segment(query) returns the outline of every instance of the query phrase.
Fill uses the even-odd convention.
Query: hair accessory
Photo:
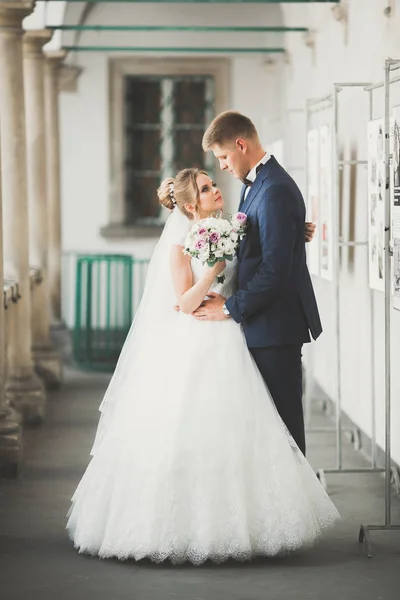
[[[176,199],[174,193],[174,184],[172,183],[170,184],[169,185],[169,195],[171,200],[174,205],[176,205]]]

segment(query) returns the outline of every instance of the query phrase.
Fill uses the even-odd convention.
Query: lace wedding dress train
[[[182,561],[199,564],[208,559],[219,562],[231,558],[243,560],[256,555],[273,556],[313,544],[323,531],[338,520],[339,515],[311,468],[282,423],[263,380],[248,350],[241,328],[232,320],[217,322],[199,322],[189,316],[174,312],[168,304],[168,317],[162,317],[162,329],[154,324],[158,320],[150,310],[143,315],[126,344],[116,371],[101,407],[102,412],[90,463],[74,494],[67,527],[76,548],[81,552],[106,557]],[[230,296],[234,285],[235,263],[227,265],[225,283],[213,287],[214,291]],[[195,258],[191,264],[196,279],[201,275],[202,265]]]

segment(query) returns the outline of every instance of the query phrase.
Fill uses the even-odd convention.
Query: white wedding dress
[[[74,494],[67,527],[76,548],[81,552],[107,557],[183,561],[199,564],[208,559],[218,562],[232,557],[242,561],[256,555],[276,555],[311,545],[325,529],[337,522],[339,515],[310,466],[283,425],[263,380],[249,352],[241,327],[231,319],[219,322],[198,322],[193,317],[173,311],[169,292],[158,298],[158,307],[140,312],[126,343],[114,376],[101,407],[102,413],[90,463]],[[227,264],[225,282],[211,289],[228,297],[234,291],[236,266],[234,262]],[[195,279],[200,278],[203,267],[197,259],[191,259]],[[153,283],[163,275],[152,274]],[[151,305],[154,289],[147,296]]]

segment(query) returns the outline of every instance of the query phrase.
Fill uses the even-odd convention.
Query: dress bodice
[[[218,283],[215,281],[210,289],[210,291],[217,293],[227,298],[231,296],[235,292],[237,284],[236,282],[237,268],[237,259],[235,256],[232,261],[226,261],[226,267],[223,273],[225,279],[223,283]],[[195,284],[201,277],[204,269],[206,268],[198,258],[192,258],[191,262],[191,266],[194,277]]]

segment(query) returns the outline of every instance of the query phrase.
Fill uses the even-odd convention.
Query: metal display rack
[[[327,488],[326,473],[334,474],[341,473],[347,474],[384,472],[384,469],[377,466],[376,447],[376,428],[374,382],[374,368],[372,362],[371,377],[372,400],[371,405],[371,465],[367,467],[348,468],[343,466],[343,422],[341,376],[341,357],[340,353],[341,343],[340,312],[340,249],[344,247],[365,246],[368,250],[368,241],[363,240],[359,241],[344,240],[340,234],[340,196],[339,183],[340,171],[348,166],[367,166],[368,160],[340,160],[338,140],[339,118],[339,93],[344,90],[358,88],[363,90],[371,84],[363,82],[354,83],[335,83],[331,94],[319,100],[309,101],[307,107],[308,117],[306,123],[310,123],[310,110],[317,108],[330,109],[331,115],[332,134],[333,210],[333,237],[334,241],[333,270],[333,277],[335,293],[336,375],[337,386],[335,404],[335,428],[324,428],[310,429],[311,432],[332,431],[336,434],[336,465],[332,468],[319,468],[318,475],[323,487]],[[373,293],[371,289],[370,294],[371,322],[371,346],[373,354]],[[372,119],[372,102],[370,98],[369,109],[369,118]],[[353,440],[357,442],[357,434],[352,432]],[[308,406],[311,401],[309,392],[307,396]],[[360,440],[356,446],[360,447]]]
[[[363,82],[334,84],[332,93],[320,99],[307,101],[307,132],[309,131],[312,114],[317,111],[327,111],[330,116],[328,123],[332,125],[333,130],[332,141],[333,158],[332,162],[333,186],[333,236],[334,244],[333,267],[333,278],[335,294],[336,374],[337,386],[335,408],[335,426],[331,428],[309,428],[308,432],[334,432],[336,436],[336,466],[332,468],[319,468],[318,475],[323,486],[327,487],[326,474],[331,473],[353,474],[358,473],[385,473],[385,523],[381,525],[361,525],[359,535],[359,543],[365,542],[368,557],[372,557],[372,552],[370,532],[376,530],[386,531],[391,530],[400,530],[400,525],[393,525],[391,516],[392,482],[394,482],[397,493],[400,493],[400,480],[398,470],[391,462],[391,376],[390,372],[391,358],[390,333],[391,313],[391,258],[390,235],[391,231],[390,214],[390,186],[386,185],[384,206],[385,240],[384,257],[385,289],[385,468],[377,467],[376,422],[375,412],[376,404],[374,389],[375,383],[374,364],[372,359],[371,378],[372,397],[371,402],[371,466],[363,468],[348,468],[343,466],[343,423],[340,350],[341,344],[340,319],[340,251],[341,247],[362,246],[369,248],[369,240],[356,241],[344,240],[340,234],[340,171],[350,165],[364,166],[368,164],[368,160],[340,160],[338,142],[339,118],[339,93],[345,89],[356,88],[369,92],[369,120],[373,120],[373,90],[384,87],[385,94],[384,119],[385,140],[384,159],[387,183],[390,177],[390,85],[400,81],[400,76],[390,78],[391,71],[400,68],[400,62],[388,58],[385,63],[385,77],[383,82],[373,85]],[[312,374],[308,373],[307,380],[311,380],[306,389],[305,401],[306,405],[306,415],[311,416],[311,404]],[[371,325],[371,353],[373,359],[374,353],[373,325],[374,321],[373,289],[370,293]],[[312,352],[311,354],[311,372],[312,370]]]
[[[306,102],[306,111],[305,115],[306,123],[306,143],[305,148],[306,152],[305,183],[305,195],[308,201],[309,168],[308,165],[309,161],[307,137],[308,133],[311,128],[310,126],[317,113],[326,112],[331,123],[333,115],[329,116],[332,112],[332,95],[330,94],[318,99],[308,99]],[[313,368],[306,370],[304,401],[304,406],[306,433],[320,433],[335,432],[334,427],[319,427],[311,426],[311,417],[313,394],[315,386],[313,375]],[[308,349],[309,363],[313,364],[313,346],[312,343]],[[325,487],[325,482],[323,482]]]
[[[391,309],[391,258],[392,254],[391,243],[391,207],[390,186],[386,184],[384,200],[384,280],[385,308],[384,312],[385,318],[385,387],[384,391],[385,407],[385,523],[380,525],[361,525],[359,535],[359,543],[365,543],[368,557],[372,557],[371,531],[400,531],[400,525],[392,524],[392,493],[391,484],[393,475],[398,486],[399,481],[397,469],[392,466],[391,455]],[[400,81],[400,76],[390,77],[393,71],[400,69],[400,60],[394,60],[389,58],[385,60],[384,71],[384,81],[364,88],[370,95],[370,105],[372,114],[373,100],[373,91],[380,88],[384,89],[384,161],[386,182],[390,182],[390,163],[392,159],[390,145],[390,112],[391,108],[390,89],[392,84]]]

